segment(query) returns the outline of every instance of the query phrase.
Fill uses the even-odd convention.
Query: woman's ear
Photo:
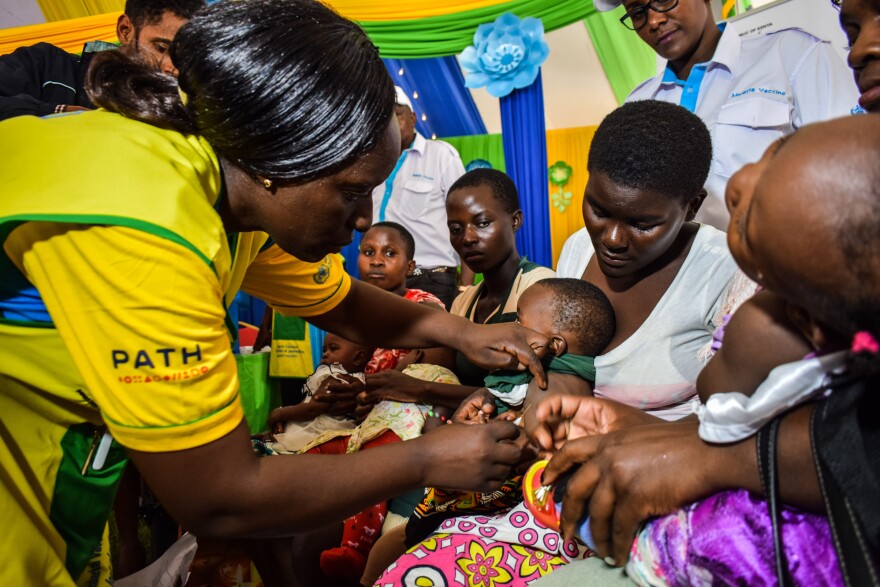
[[[523,218],[522,210],[519,209],[514,212],[512,216],[512,220],[513,228],[514,232],[518,231],[522,224]]]
[[[787,306],[787,313],[789,317],[804,337],[807,339],[814,350],[818,350],[827,347],[829,340],[829,331],[821,322],[817,320],[805,309],[797,305],[789,303]]]
[[[693,221],[698,212],[701,207],[703,202],[707,196],[707,191],[704,189],[700,189],[688,202],[686,216],[686,221],[688,222]]]
[[[562,337],[558,335],[552,335],[550,338],[550,348],[553,355],[557,357],[564,355],[567,351],[567,344],[566,340]]]
[[[416,263],[414,259],[412,259],[407,262],[407,270],[406,274],[407,278],[412,276],[416,266]]]

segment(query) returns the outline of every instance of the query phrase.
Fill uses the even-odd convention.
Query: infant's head
[[[877,164],[880,153],[880,117],[873,114],[843,118],[806,126],[770,146],[759,161],[745,166],[729,180],[725,199],[731,213],[728,242],[732,255],[744,272],[760,284],[806,312],[805,316],[794,310],[792,317],[816,347],[824,347],[823,333],[832,331],[850,340],[856,332],[866,330],[880,337],[880,169]]]
[[[325,337],[321,360],[321,364],[329,365],[334,364],[339,364],[349,373],[353,373],[362,372],[370,360],[372,356],[374,349],[366,346],[357,344],[332,333],[328,332]]]
[[[559,355],[567,353],[588,356],[596,356],[606,348],[615,334],[616,324],[613,308],[604,293],[594,285],[578,279],[562,278],[541,280],[530,287],[519,298],[517,310],[518,321],[524,326],[551,338],[551,347],[554,354]]]

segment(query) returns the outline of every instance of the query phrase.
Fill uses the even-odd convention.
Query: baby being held
[[[529,371],[496,371],[485,378],[485,387],[495,402],[488,402],[488,393],[476,394],[464,402],[456,415],[456,421],[467,423],[485,423],[496,413],[503,413],[508,410],[525,415],[532,404],[548,393],[563,393],[581,395],[592,395],[595,378],[594,358],[602,352],[614,336],[616,327],[614,311],[608,299],[600,289],[585,281],[569,278],[554,278],[540,281],[533,285],[520,297],[517,308],[517,322],[550,338],[549,354],[543,363],[547,372],[548,390],[542,390],[534,383]]]
[[[321,362],[316,370],[306,381],[303,388],[305,397],[300,404],[278,408],[272,411],[269,417],[269,431],[274,435],[277,445],[276,450],[299,452],[321,434],[329,430],[353,429],[357,425],[353,418],[355,402],[324,401],[324,397],[329,395],[328,386],[332,381],[349,381],[353,378],[364,382],[364,370],[373,355],[373,348],[358,344],[331,333],[327,333],[324,342]]]
[[[526,427],[530,406],[547,394],[554,393],[581,395],[592,395],[595,378],[594,358],[604,350],[613,338],[616,326],[614,311],[605,294],[594,285],[578,279],[554,278],[540,281],[529,287],[518,300],[517,319],[522,325],[545,335],[551,340],[550,357],[544,361],[548,384],[548,390],[541,390],[527,371],[512,371],[494,372],[485,378],[485,387],[465,400],[453,418],[456,423],[481,424],[496,416],[510,419]],[[428,488],[426,495],[407,523],[405,543],[409,548],[429,536],[444,520],[455,516],[504,512],[521,501],[521,475],[505,481],[498,491],[487,493],[465,493],[438,488]],[[527,443],[527,437],[523,433],[520,440]]]

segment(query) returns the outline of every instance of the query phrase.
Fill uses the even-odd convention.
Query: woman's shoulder
[[[525,267],[519,277],[516,288],[520,293],[538,281],[557,277],[557,273],[551,269],[531,262],[528,267]]]
[[[704,264],[708,262],[724,261],[736,264],[735,263],[727,245],[727,234],[708,224],[701,224],[694,239],[693,245],[691,250],[695,260]]]
[[[559,277],[580,278],[587,263],[594,251],[590,237],[585,227],[570,235],[564,245],[557,263],[557,271]]]
[[[468,286],[454,299],[449,309],[449,313],[458,316],[466,317],[465,315],[470,304],[479,291],[479,284]]]

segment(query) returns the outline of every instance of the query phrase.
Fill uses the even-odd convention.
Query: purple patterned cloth
[[[634,543],[626,573],[641,585],[776,585],[772,525],[766,501],[743,490],[721,493],[664,517],[653,520],[644,527]],[[794,584],[816,586],[842,586],[843,582],[827,518],[784,506],[782,513],[782,533],[787,562]]]

